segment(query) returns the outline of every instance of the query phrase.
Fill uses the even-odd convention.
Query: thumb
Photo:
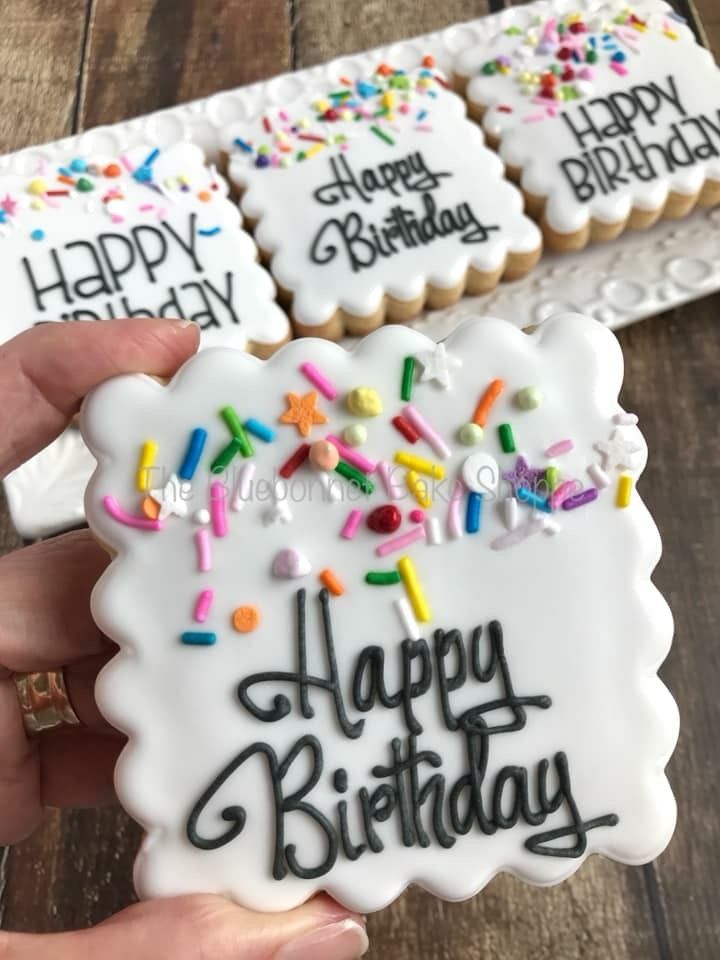
[[[174,960],[288,960],[357,960],[368,948],[364,919],[344,909],[329,897],[321,895],[292,911],[276,914],[254,913],[216,896],[195,896],[145,902],[131,907],[93,929],[69,933],[41,935],[0,934],[0,956],[9,960],[75,960],[79,957],[91,957],[106,960],[156,960],[160,957],[170,957]]]

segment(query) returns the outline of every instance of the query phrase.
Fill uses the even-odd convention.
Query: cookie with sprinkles
[[[496,146],[513,179],[520,182],[529,211],[540,221],[547,245],[557,250],[580,249],[589,242],[611,240],[627,228],[645,229],[661,218],[680,218],[696,207],[720,204],[720,71],[709,51],[699,46],[683,19],[661,0],[637,3],[544,3],[541,13],[515,9],[498,36],[459,55],[454,70],[456,87],[466,94],[470,114],[480,122],[490,143]]]
[[[540,256],[541,238],[534,224],[523,214],[521,193],[504,179],[502,165],[466,116],[464,103],[451,90],[429,56],[420,67],[406,71],[381,63],[370,76],[353,80],[342,76],[331,90],[310,91],[292,103],[267,109],[259,116],[232,126],[223,135],[229,178],[242,195],[241,205],[290,310],[297,334],[338,339],[344,332],[363,334],[387,320],[407,321],[424,307],[446,307],[466,293],[477,294],[492,289],[500,280],[521,277],[533,267]]]
[[[72,155],[62,160],[34,160],[29,172],[0,175],[0,264],[5,302],[3,340],[39,322],[105,319],[120,316],[168,316],[195,320],[203,330],[203,345],[224,345],[247,349],[265,358],[290,337],[289,321],[275,301],[276,290],[270,274],[257,262],[257,247],[244,228],[238,208],[229,198],[227,181],[205,162],[201,149],[185,142],[164,149],[138,145],[117,157]]]
[[[114,556],[91,598],[96,624],[122,648],[98,679],[97,699],[107,718],[130,736],[115,777],[119,797],[148,832],[134,874],[142,897],[220,892],[253,909],[282,911],[323,890],[360,913],[382,908],[414,882],[451,901],[471,896],[502,869],[541,885],[564,880],[594,851],[634,865],[658,856],[674,830],[675,804],[663,771],[678,734],[676,706],[655,673],[672,641],[672,616],[649,578],[661,552],[657,530],[636,488],[648,454],[636,417],[618,406],[623,361],[616,338],[598,322],[567,314],[548,321],[531,336],[498,319],[469,320],[441,345],[402,325],[385,326],[349,352],[326,340],[295,340],[266,362],[230,349],[200,352],[166,387],[142,375],[117,378],[96,389],[84,404],[81,428],[99,464],[85,496],[89,525]]]

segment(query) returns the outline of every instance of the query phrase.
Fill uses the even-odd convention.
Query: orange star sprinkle
[[[327,417],[316,407],[317,393],[312,391],[302,396],[294,393],[287,393],[288,410],[279,417],[281,423],[296,425],[301,436],[306,437],[310,434],[313,425],[327,423]]]

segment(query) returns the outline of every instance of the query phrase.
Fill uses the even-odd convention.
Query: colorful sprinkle
[[[466,518],[465,529],[468,534],[474,534],[479,531],[483,501],[483,495],[470,490],[468,494],[466,510]]]
[[[260,623],[261,619],[259,609],[254,605],[243,605],[238,607],[233,611],[232,618],[232,625],[235,630],[243,635],[255,631]]]
[[[398,451],[395,455],[395,462],[417,472],[431,477],[437,480],[443,480],[445,476],[445,469],[440,465],[428,460],[404,451]]]
[[[431,612],[412,560],[409,556],[402,556],[397,563],[397,567],[414,614],[419,622],[429,622],[431,618]]]
[[[518,502],[515,497],[509,497],[504,499],[503,508],[504,521],[508,531],[512,531],[517,528],[519,521],[519,511]]]
[[[545,475],[545,481],[549,492],[551,493],[558,487],[559,481],[559,469],[556,465],[551,465],[546,468]]]
[[[116,498],[110,495],[103,496],[103,506],[108,515],[118,522],[124,525],[138,530],[159,531],[163,529],[164,525],[162,521],[149,519],[145,517],[139,517],[129,513],[122,508]]]
[[[330,443],[336,447],[341,458],[358,470],[365,474],[370,474],[374,472],[376,468],[376,463],[370,460],[357,451],[347,446],[344,442],[334,435],[328,435],[326,439]]]
[[[405,402],[411,402],[415,370],[415,360],[413,356],[408,356],[404,359],[403,366],[403,370],[401,384],[401,400]]]
[[[505,384],[502,379],[497,378],[491,381],[481,397],[474,412],[473,421],[476,425],[485,428],[488,417],[493,406],[503,391]]]
[[[447,527],[448,533],[451,538],[457,539],[463,537],[463,526],[461,520],[461,504],[465,489],[463,481],[459,479],[455,481],[448,506]]]
[[[266,443],[271,443],[276,439],[277,435],[275,430],[255,418],[248,418],[244,424],[244,430]]]
[[[421,636],[420,629],[414,616],[410,604],[405,596],[396,598],[394,605],[407,639],[418,640]]]
[[[195,538],[198,566],[199,572],[208,572],[212,570],[211,544],[208,529],[205,527],[195,532]]]
[[[458,432],[458,439],[464,446],[471,446],[479,444],[484,439],[484,432],[482,427],[474,423],[470,422],[463,425]]]
[[[552,458],[562,455],[571,451],[574,449],[574,444],[573,440],[568,438],[555,442],[545,450],[545,457]]]
[[[528,522],[494,539],[490,544],[491,549],[496,550],[503,550],[517,545],[534,535],[544,530],[546,523],[546,517],[538,515],[533,515]]]
[[[213,632],[186,631],[180,635],[181,643],[185,645],[196,646],[209,646],[214,645],[217,641],[217,635]]]
[[[227,405],[220,410],[220,414],[228,427],[233,438],[237,440],[240,453],[246,458],[254,455],[254,450],[241,421],[237,413],[232,406]]]
[[[220,474],[224,472],[233,460],[241,451],[241,442],[237,437],[233,437],[230,442],[220,452],[211,463],[210,469],[213,474]]]
[[[542,403],[543,396],[542,392],[538,387],[532,386],[528,386],[518,391],[515,395],[514,400],[517,406],[521,409],[527,411],[535,409]]]
[[[328,568],[326,568],[320,572],[319,577],[320,580],[327,589],[335,596],[340,596],[344,594],[345,590],[344,586],[335,573]]]
[[[372,585],[394,585],[401,582],[400,574],[396,571],[370,571],[365,574],[365,582]]]
[[[621,474],[618,480],[616,499],[616,507],[623,508],[629,506],[632,497],[633,485],[633,478],[628,474]]]
[[[198,597],[194,608],[193,619],[199,623],[203,623],[207,620],[212,604],[214,596],[214,592],[210,589],[202,590]]]
[[[326,440],[317,440],[309,448],[309,458],[312,466],[321,471],[328,471],[335,470],[340,458],[339,451],[333,444]]]
[[[425,519],[424,526],[425,534],[427,543],[432,546],[436,546],[442,544],[443,541],[439,517],[434,516],[429,516]]]
[[[202,428],[195,428],[192,432],[185,454],[178,472],[178,475],[181,480],[192,480],[195,472],[199,464],[207,439],[207,431]]]
[[[402,522],[402,516],[400,510],[393,504],[386,504],[377,507],[371,511],[367,518],[366,522],[369,529],[378,534],[388,534],[396,532],[399,528]]]
[[[369,495],[373,493],[375,488],[373,484],[364,473],[349,464],[345,461],[341,459],[335,468],[336,472],[350,482],[358,486],[365,494]]]
[[[498,433],[501,446],[504,453],[516,453],[516,447],[512,428],[509,423],[503,423],[498,426]]]
[[[610,478],[606,472],[597,464],[591,464],[587,469],[588,474],[596,487],[603,489],[610,484]]]
[[[308,459],[311,449],[311,444],[303,443],[296,449],[280,468],[278,472],[281,477],[288,480],[302,464]]]
[[[402,549],[420,540],[424,539],[425,535],[423,527],[416,526],[398,536],[384,542],[374,549],[377,556],[382,557]]]
[[[252,491],[252,485],[256,470],[256,466],[254,462],[250,462],[244,463],[240,470],[234,494],[231,501],[230,508],[235,512],[241,511],[245,505],[250,499]]]
[[[286,395],[289,408],[278,418],[282,424],[295,425],[302,437],[308,437],[314,425],[327,423],[327,416],[316,407],[317,399],[317,394],[312,391],[302,396],[291,392]]]
[[[598,496],[598,490],[593,487],[589,487],[563,500],[562,505],[562,510],[571,510],[596,500]]]
[[[348,393],[346,400],[347,406],[350,412],[356,416],[369,417],[373,417],[382,413],[383,409],[382,401],[380,395],[376,389],[368,387],[356,387]]]
[[[409,491],[421,507],[428,508],[432,507],[432,500],[429,494],[428,483],[414,470],[408,470],[406,477],[406,483]]]
[[[300,370],[305,376],[327,400],[332,401],[337,398],[338,392],[329,379],[319,371],[317,367],[311,362],[305,362],[300,365]]]
[[[348,540],[353,539],[357,532],[362,521],[363,515],[363,511],[359,509],[353,509],[350,512],[341,530],[341,537]]]
[[[560,484],[550,495],[549,500],[550,505],[553,510],[561,506],[564,500],[571,496],[575,495],[579,490],[581,486],[580,482],[576,480],[568,480]]]
[[[548,499],[524,487],[519,487],[516,492],[518,501],[529,505],[536,509],[546,512],[551,512],[552,508]]]
[[[226,500],[227,492],[224,483],[217,481],[211,484],[210,491],[210,505],[211,521],[214,535],[219,538],[225,537],[228,532],[228,528],[226,508]]]
[[[158,445],[154,440],[149,440],[142,444],[136,476],[136,486],[139,491],[144,492],[150,489],[152,484],[151,479],[152,469],[154,466],[158,450]]]
[[[395,145],[395,141],[392,137],[379,127],[375,125],[371,125],[370,129],[375,135],[389,145]]]
[[[272,572],[275,577],[287,579],[296,579],[308,575],[311,571],[311,565],[306,556],[299,551],[293,548],[286,548],[278,551],[273,560],[272,567]]]
[[[401,434],[407,441],[414,444],[419,440],[420,436],[418,432],[414,428],[403,416],[399,415],[392,418],[391,423]]]
[[[352,424],[344,428],[343,433],[343,439],[344,443],[351,447],[361,446],[367,442],[368,434],[367,428],[362,424]]]
[[[448,459],[451,455],[451,450],[442,438],[419,411],[413,405],[407,405],[403,411],[404,416],[409,420],[411,424],[424,440],[428,443],[435,453],[441,459]]]
[[[392,499],[399,499],[403,497],[403,490],[395,475],[393,467],[385,461],[379,461],[377,464],[377,471],[381,479],[387,495]]]

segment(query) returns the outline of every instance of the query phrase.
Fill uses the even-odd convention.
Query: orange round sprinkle
[[[435,60],[434,56],[428,54],[423,57],[422,62],[422,66],[428,68],[434,68],[436,64],[436,60]]]
[[[150,496],[145,496],[142,501],[141,509],[144,516],[152,520],[157,520],[160,512],[160,505]]]
[[[320,440],[313,443],[310,447],[309,458],[313,466],[317,469],[327,471],[334,470],[339,461],[339,453],[336,447],[328,441]]]
[[[211,199],[211,192],[204,190],[203,191],[199,191],[198,195],[198,199],[202,202],[209,202]]]
[[[376,72],[381,76],[391,76],[394,72],[393,68],[388,65],[383,63],[378,67]]]
[[[122,175],[122,169],[118,164],[114,163],[110,163],[104,168],[103,173],[105,177],[112,178],[116,178]]]
[[[345,589],[342,583],[330,569],[325,569],[320,572],[319,577],[320,580],[323,584],[333,595],[338,596],[344,594]]]
[[[244,605],[235,609],[232,616],[232,624],[235,630],[240,633],[249,633],[255,630],[258,626],[260,622],[260,613],[257,607],[253,605]]]

